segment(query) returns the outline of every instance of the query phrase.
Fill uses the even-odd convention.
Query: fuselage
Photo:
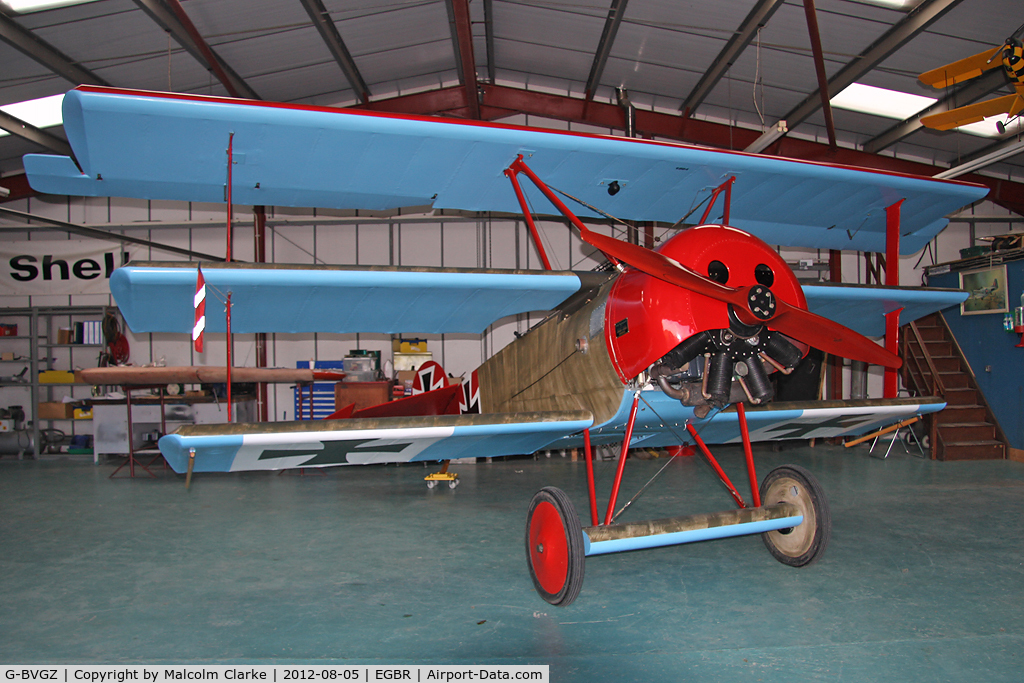
[[[589,299],[569,310],[559,310],[493,356],[478,371],[482,412],[514,412],[528,410],[589,410],[598,424],[611,417],[621,405],[624,386],[687,340],[702,332],[730,329],[728,305],[626,266],[621,272],[611,276]],[[707,225],[686,229],[664,243],[657,251],[699,274],[731,287],[760,284],[770,288],[777,298],[806,309],[804,295],[793,272],[775,250],[747,232],[723,225]]]

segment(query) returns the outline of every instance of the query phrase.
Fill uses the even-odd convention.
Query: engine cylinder
[[[763,403],[771,400],[774,396],[774,389],[767,373],[759,357],[751,357],[746,360],[747,370],[747,374],[745,380],[752,397]]]
[[[769,337],[764,350],[767,355],[778,362],[786,368],[793,368],[799,363],[803,356],[801,350],[793,344],[786,337],[774,331]]]
[[[690,337],[682,342],[662,358],[660,362],[674,369],[679,369],[696,358],[705,351],[705,349],[712,340],[710,331],[703,331]]]
[[[708,400],[709,404],[720,408],[728,405],[734,365],[732,360],[727,352],[719,352],[711,357],[706,369],[707,379],[707,393],[711,396]]]

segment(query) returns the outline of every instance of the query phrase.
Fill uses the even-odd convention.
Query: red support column
[[[607,525],[611,524],[615,505],[621,484],[625,464],[638,410],[639,398],[639,392],[637,392],[634,397],[628,422],[626,428],[623,444],[606,515],[604,524]]]
[[[254,261],[258,263],[266,263],[266,212],[264,206],[254,206]],[[257,384],[258,421],[263,422],[269,421],[269,395],[267,382]],[[256,367],[267,368],[267,333],[257,333],[255,337],[256,351]]]
[[[525,197],[517,178],[518,171],[514,170],[511,168],[505,170],[505,174],[510,180],[512,184],[534,242],[546,270],[551,270],[551,266],[548,258]]]
[[[586,236],[592,232],[555,194],[523,161],[523,156],[519,155],[515,161],[507,168],[506,174],[510,173],[515,174],[520,172],[524,173],[555,207],[580,231],[581,235]],[[617,266],[621,263],[612,256],[606,254],[607,258],[613,265]]]
[[[592,526],[597,526],[599,522],[596,499],[595,481],[593,467],[592,449],[589,428],[584,431],[584,443],[586,463],[591,520]]]
[[[227,415],[227,422],[232,423],[232,357],[231,311],[231,300],[232,292],[228,290],[226,300],[226,325],[227,347],[226,387]]]
[[[752,503],[754,507],[761,507],[761,502],[756,473],[753,459],[751,443],[747,421],[745,413],[745,406],[741,401],[736,404],[747,469],[752,495]]]
[[[686,428],[698,447],[708,460],[710,464],[740,508],[745,508],[747,507],[741,496],[718,462],[711,453],[704,441],[702,440],[694,427],[688,423]]]
[[[901,199],[893,205],[886,207],[886,254],[885,285],[890,286],[899,286],[900,280],[899,274],[900,262],[899,256],[900,234],[900,207],[904,200]],[[898,353],[899,314],[902,309],[886,314],[886,329],[885,344],[886,348],[894,353]],[[898,373],[896,369],[886,368],[884,372],[883,387],[883,398],[895,398],[898,393]]]
[[[233,137],[234,133],[230,133],[227,154],[227,184],[226,189],[227,211],[226,256],[226,262],[232,262],[232,252],[233,234],[232,230],[233,214],[232,189],[233,182],[232,178],[233,166]],[[233,342],[231,330],[231,294],[230,290],[227,294],[226,311],[226,328],[227,366],[226,371],[227,419],[228,423],[232,423],[232,379],[231,375]]]
[[[827,398],[840,401],[843,397],[843,358],[829,354],[829,366],[831,375],[830,382],[830,394],[825,397]],[[830,276],[830,281],[837,283],[842,282],[842,252],[839,250],[830,250],[829,254]]]
[[[898,341],[899,331],[900,325],[899,320],[900,314],[903,309],[902,307],[889,313],[885,314],[885,348],[895,354],[899,354]],[[898,373],[897,369],[885,368],[883,384],[883,398],[895,398],[898,393]]]
[[[723,223],[727,225],[729,224],[731,205],[731,189],[732,185],[735,180],[735,176],[732,176],[714,189],[708,204],[698,224],[705,224],[706,221],[719,195],[724,191],[725,195],[723,214]]]
[[[232,262],[232,245],[233,241],[232,224],[233,215],[232,192],[233,178],[232,180],[233,164],[233,137],[234,133],[229,133],[229,144],[227,150],[227,180],[226,191],[227,213],[226,256],[225,261]]]

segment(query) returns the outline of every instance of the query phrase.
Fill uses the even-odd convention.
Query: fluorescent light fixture
[[[909,119],[937,101],[933,98],[865,85],[858,83],[853,83],[830,100],[833,107],[900,120]],[[1004,116],[992,117],[980,122],[959,126],[956,130],[983,137],[999,137],[995,121],[1006,123],[1008,117]]]
[[[833,107],[900,120],[908,119],[937,101],[936,99],[857,83],[853,83],[830,100]]]
[[[951,168],[932,177],[940,179],[952,179],[985,167],[1014,156],[1024,151],[1024,141],[1015,141],[1011,138],[996,144],[997,149],[985,155],[956,167]]]
[[[919,4],[921,0],[854,0],[855,2],[903,11],[909,11]]]
[[[96,0],[0,0],[0,4],[4,5],[13,11],[20,14],[73,5],[82,4]]]
[[[1,106],[0,110],[38,128],[44,128],[62,125],[62,102],[65,94],[60,94]],[[0,136],[10,135],[5,131],[0,130]]]

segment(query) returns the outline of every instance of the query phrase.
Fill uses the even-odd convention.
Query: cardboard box
[[[69,419],[73,417],[74,406],[70,403],[56,402],[42,402],[38,404],[36,419],[42,420],[47,419]]]
[[[65,327],[63,328],[59,328],[57,332],[57,344],[72,344],[72,329]]]
[[[424,353],[393,353],[393,363],[395,371],[415,370],[428,361],[432,360],[432,353],[428,352]]]
[[[399,338],[393,339],[392,350],[396,353],[423,353],[427,352],[427,340],[423,339],[404,339]]]
[[[41,383],[74,383],[76,380],[74,372],[68,371],[50,370],[40,371],[38,381]]]
[[[2,352],[0,355],[0,360],[5,361],[14,361],[15,357],[14,352]]]
[[[339,382],[335,384],[335,410],[339,410],[353,404],[355,405],[355,410],[376,406],[390,401],[392,397],[392,387],[390,382],[383,381],[379,382],[351,383]]]

